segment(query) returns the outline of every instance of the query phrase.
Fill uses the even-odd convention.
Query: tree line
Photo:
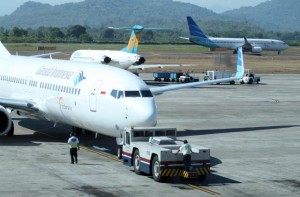
[[[0,41],[8,43],[35,43],[39,42],[50,43],[127,43],[130,35],[130,31],[124,31],[109,29],[104,27],[100,28],[92,28],[79,25],[74,25],[65,28],[51,27],[40,27],[35,29],[29,28],[26,29],[17,27],[10,29],[0,28]],[[300,32],[285,32],[285,33],[260,30],[249,31],[249,28],[235,28],[236,30],[228,30],[228,25],[227,28],[218,27],[220,28],[216,30],[207,28],[207,34],[211,36],[220,37],[242,37],[246,36],[249,38],[269,38],[282,40],[293,46],[300,46]],[[141,34],[141,43],[158,44],[180,44],[187,43],[187,41],[178,38],[182,36],[188,36],[189,33],[181,28],[182,29],[174,29],[159,31],[146,31]]]

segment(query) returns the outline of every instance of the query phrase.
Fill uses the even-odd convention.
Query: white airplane
[[[51,121],[56,125],[56,123],[62,123],[113,137],[120,138],[122,130],[126,127],[153,126],[157,125],[157,107],[153,96],[167,91],[235,80],[242,78],[244,71],[243,56],[241,47],[238,51],[237,72],[234,77],[223,79],[182,84],[177,84],[168,86],[149,88],[143,80],[130,72],[125,70],[110,66],[91,63],[78,62],[63,60],[38,58],[34,57],[15,56],[10,54],[0,41],[0,135],[14,135],[14,125],[10,113],[13,111],[20,115]]]
[[[146,60],[145,58],[137,54],[138,47],[140,39],[140,35],[143,30],[163,30],[160,28],[145,28],[140,25],[136,25],[132,27],[122,27],[116,28],[110,27],[108,28],[115,29],[119,29],[132,30],[130,38],[127,46],[120,51],[112,50],[78,50],[72,53],[70,60],[73,61],[91,62],[105,64],[117,67],[124,69],[128,69],[130,67],[133,69],[141,69],[145,68],[138,65],[142,65]],[[133,65],[137,65],[140,67],[137,67]]]
[[[193,43],[204,46],[210,48],[222,48],[231,50],[235,53],[237,52],[237,48],[239,47],[243,47],[243,51],[245,52],[260,53],[263,51],[277,51],[279,55],[281,51],[288,49],[288,45],[284,42],[279,40],[269,39],[247,39],[246,37],[242,38],[220,38],[210,37],[204,34],[203,32],[195,22],[192,18],[193,17],[188,16],[187,18],[190,34],[190,38],[181,37],[182,39],[186,39]]]

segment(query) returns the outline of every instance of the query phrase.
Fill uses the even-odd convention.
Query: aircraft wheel
[[[14,124],[12,120],[10,131],[9,129],[9,132],[5,135],[8,136],[13,136],[14,134]]]
[[[140,163],[141,165],[141,160],[139,152],[138,148],[136,151],[135,149],[133,161],[135,163],[133,164],[135,173],[139,175],[143,173],[141,171],[140,167],[141,169]]]
[[[248,84],[252,84],[253,83],[253,79],[251,78],[250,77]]]

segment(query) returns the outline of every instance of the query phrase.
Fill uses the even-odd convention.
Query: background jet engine
[[[252,52],[254,53],[258,53],[262,52],[262,48],[260,47],[252,47]]]
[[[6,109],[4,107],[0,106],[0,136],[8,134],[11,130],[13,126],[12,124],[12,120],[10,115]]]
[[[107,64],[111,62],[111,58],[107,56],[105,56],[104,60],[103,58],[103,63]]]
[[[137,60],[136,65],[140,65],[144,63],[146,60],[144,57],[139,57],[138,62]]]

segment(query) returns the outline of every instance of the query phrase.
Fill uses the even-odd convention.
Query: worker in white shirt
[[[192,149],[190,143],[189,145],[187,140],[182,141],[185,143],[178,149],[178,150],[175,154],[175,156],[176,154],[177,156],[180,151],[184,154],[183,155],[184,168],[187,172],[189,170],[191,163],[191,157]]]
[[[78,155],[77,151],[80,150],[79,141],[79,139],[74,135],[76,134],[72,132],[70,135],[70,138],[68,139],[68,143],[70,146],[70,152],[71,160],[71,164],[74,164],[74,161],[77,165],[78,161]]]

